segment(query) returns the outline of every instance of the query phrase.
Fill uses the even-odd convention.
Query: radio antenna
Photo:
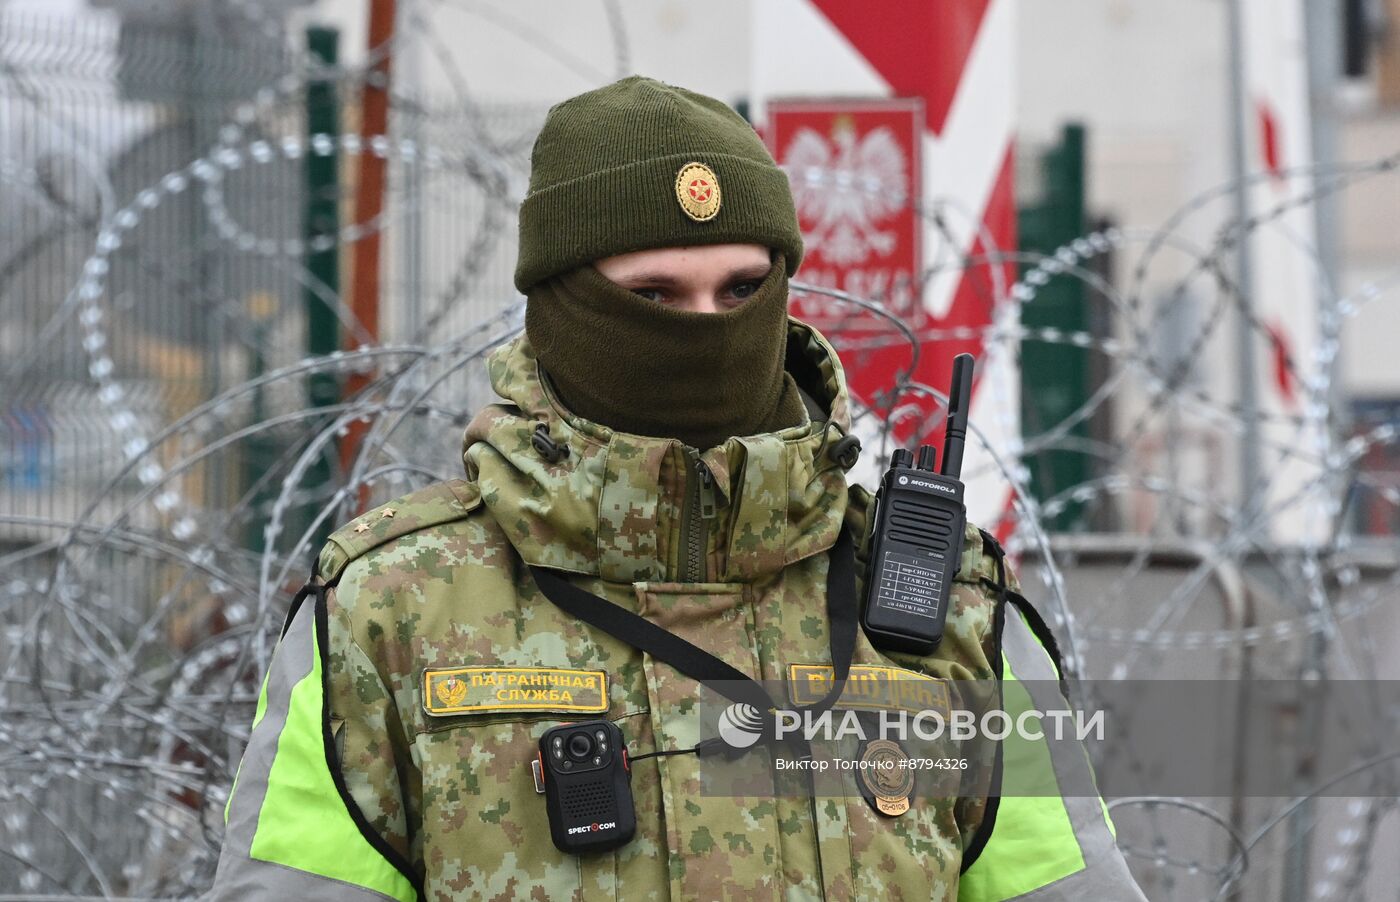
[[[955,356],[950,389],[941,474],[959,479],[962,462],[973,378],[974,358],[969,352]]]

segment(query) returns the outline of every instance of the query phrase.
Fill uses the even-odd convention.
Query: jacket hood
[[[682,556],[679,537],[697,457],[713,475],[715,506],[708,520],[703,581],[752,582],[777,573],[789,564],[830,548],[836,539],[848,502],[845,468],[834,458],[832,448],[850,429],[849,394],[841,363],[828,341],[813,327],[789,316],[786,370],[824,412],[821,418],[773,432],[731,438],[709,449],[689,448],[676,439],[628,434],[586,419],[565,408],[551,388],[524,333],[492,350],[486,359],[491,384],[503,401],[484,406],[467,426],[462,449],[467,476],[478,484],[483,502],[525,562],[621,582],[680,580]],[[550,439],[568,450],[557,462],[549,462],[534,445],[538,425],[547,426]]]

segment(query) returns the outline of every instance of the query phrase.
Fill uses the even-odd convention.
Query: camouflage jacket
[[[289,868],[376,890],[365,898],[495,899],[958,899],[963,858],[988,810],[986,778],[945,797],[916,797],[902,817],[882,817],[860,797],[818,799],[701,797],[695,755],[654,756],[633,762],[636,838],[613,852],[576,856],[555,849],[529,767],[543,730],[569,720],[606,716],[621,728],[631,756],[694,746],[699,736],[693,703],[700,686],[665,663],[563,613],[538,591],[527,564],[565,571],[578,586],[636,612],[757,679],[781,679],[794,664],[831,664],[824,602],[828,554],[843,524],[863,536],[871,500],[868,490],[850,484],[831,447],[850,427],[848,392],[838,357],[817,330],[791,319],[789,371],[823,414],[800,425],[698,451],[673,440],[618,433],[570,413],[553,394],[524,335],[495,349],[488,362],[491,383],[503,400],[478,412],[464,436],[465,478],[435,484],[368,512],[334,534],[320,554],[315,621],[292,611],[283,644],[303,628],[316,651],[286,674],[289,714],[272,700],[283,677],[275,660],[259,718],[283,720],[254,734],[229,806],[229,830],[215,895],[259,894]],[[995,575],[976,528],[969,524],[944,639],[930,657],[878,651],[859,633],[854,664],[957,680],[998,678],[995,596],[980,580]],[[298,716],[296,687],[319,681],[326,699],[305,717],[323,724],[326,775],[302,781],[340,799],[367,847],[313,850],[277,832],[302,814],[268,815],[282,788],[276,772],[289,733]],[[231,858],[278,861],[273,877],[243,879]],[[393,865],[370,874],[356,855]],[[562,457],[536,436],[542,424]],[[288,812],[315,794],[299,789]]]

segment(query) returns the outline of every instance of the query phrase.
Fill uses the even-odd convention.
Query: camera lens
[[[593,741],[587,732],[579,732],[571,735],[567,742],[568,755],[577,760],[584,760],[591,756],[593,751]]]

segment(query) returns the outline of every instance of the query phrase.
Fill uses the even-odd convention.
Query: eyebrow
[[[661,270],[641,270],[621,277],[620,281],[630,285],[640,284],[663,285],[672,285],[676,280],[674,274]],[[729,271],[722,281],[728,283],[743,280],[763,280],[771,270],[773,264],[755,264],[736,268]]]

